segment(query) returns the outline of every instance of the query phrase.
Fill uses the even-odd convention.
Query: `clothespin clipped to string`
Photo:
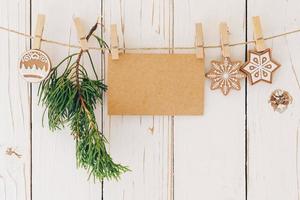
[[[37,17],[37,19],[35,33],[33,44],[33,49],[40,49],[41,45],[42,37],[44,28],[45,20],[45,15],[39,14]]]
[[[80,18],[78,17],[76,17],[72,20],[74,21],[77,32],[78,39],[80,44],[80,46],[83,51],[87,51],[88,49],[88,43],[86,38],[86,34],[84,29]]]
[[[254,35],[254,37],[256,49],[258,52],[263,51],[266,49],[265,44],[265,42],[263,36],[262,28],[260,20],[260,17],[258,16],[254,16],[252,19],[253,23]]]
[[[204,42],[202,23],[196,23],[195,28],[195,48],[196,58],[200,59],[204,59]]]
[[[117,30],[117,26],[116,24],[112,24],[111,27],[110,32],[111,30],[111,45],[110,43],[111,47],[111,52],[112,60],[118,60],[119,58],[119,44]]]
[[[230,57],[229,36],[229,30],[227,24],[228,23],[222,22],[221,22],[219,26],[220,34],[221,45],[222,55],[224,58],[228,58]]]
[[[271,49],[270,48],[266,48],[265,42],[263,37],[262,28],[259,16],[255,16],[252,18],[253,22],[254,35],[255,45],[255,50],[249,51],[248,52],[248,56],[247,61],[241,69],[248,77],[250,81],[251,85],[255,84],[259,82],[264,81],[262,82],[272,83],[272,80],[273,72],[280,67],[280,64],[276,62],[272,59],[271,53]]]
[[[31,82],[32,83],[36,82],[40,82],[45,79],[48,75],[51,69],[51,62],[49,57],[45,52],[40,50],[41,46],[43,32],[44,28],[45,20],[45,15],[39,14],[38,14],[36,23],[35,36],[34,34],[32,49],[29,50],[22,54],[20,61],[20,68],[19,66],[20,73],[27,82]]]
[[[229,33],[229,29],[226,23],[225,22],[221,22],[219,26],[220,34],[220,39],[222,56],[222,60],[220,61],[212,61],[211,64],[211,68],[209,72],[205,74],[207,78],[211,79],[211,89],[213,90],[220,89],[223,94],[225,96],[229,94],[229,93],[232,89],[236,90],[240,90],[241,86],[240,85],[240,79],[242,79],[246,76],[241,72],[240,71],[240,67],[242,66],[242,62],[238,61],[231,61],[230,56],[230,52]]]

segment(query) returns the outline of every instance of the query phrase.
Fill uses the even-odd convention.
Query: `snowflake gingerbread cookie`
[[[249,78],[252,85],[261,81],[267,82],[268,83],[272,83],[272,75],[274,71],[278,69],[281,66],[271,58],[271,49],[267,49],[259,52],[255,51],[249,51],[248,58],[248,60],[241,69],[244,73],[246,73]]]
[[[240,79],[245,78],[244,74],[240,72],[240,68],[242,64],[241,62],[232,62],[229,57],[224,57],[222,62],[215,61],[211,61],[212,67],[208,73],[206,73],[206,77],[210,79],[211,79],[211,90],[220,89],[225,96],[226,95],[230,92],[231,89],[240,90]]]

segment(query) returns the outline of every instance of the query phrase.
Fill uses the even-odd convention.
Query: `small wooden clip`
[[[119,59],[119,44],[117,30],[117,26],[116,24],[112,24],[111,27],[111,39],[110,37],[111,41],[111,50],[112,60],[116,60]]]
[[[80,43],[81,49],[84,51],[88,50],[88,43],[86,37],[85,32],[80,19],[79,17],[76,17],[73,19],[76,27],[77,33],[78,38]]]
[[[204,59],[204,47],[203,34],[202,23],[196,23],[195,28],[195,48],[196,58],[203,59]]]
[[[221,44],[222,54],[224,58],[229,57],[230,57],[229,36],[229,30],[227,24],[228,23],[222,22],[221,22],[219,26],[221,38]]]
[[[41,47],[42,36],[45,22],[45,15],[43,15],[39,14],[37,17],[36,27],[35,32],[35,34],[33,42],[33,49],[40,49]]]
[[[264,51],[266,49],[264,40],[262,30],[260,19],[260,17],[259,16],[255,16],[251,19],[253,20],[254,36],[254,38],[257,52],[258,51]]]

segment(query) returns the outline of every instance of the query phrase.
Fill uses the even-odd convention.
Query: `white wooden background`
[[[299,146],[300,102],[299,84],[300,74],[300,33],[268,41],[267,45],[273,49],[273,56],[282,66],[275,75],[272,85],[262,83],[252,86],[242,81],[242,91],[234,91],[226,98],[218,91],[210,91],[209,86],[210,82],[206,80],[205,95],[205,115],[197,117],[147,116],[107,116],[106,107],[97,111],[99,120],[110,143],[108,148],[115,161],[128,165],[132,171],[123,175],[120,181],[108,181],[100,182],[88,181],[86,171],[76,169],[74,142],[68,130],[52,133],[47,128],[42,126],[42,116],[43,108],[37,105],[37,85],[27,85],[17,73],[18,59],[21,53],[30,48],[30,41],[13,33],[0,31],[0,173],[0,200],[94,200],[98,199],[111,200],[192,200],[196,199],[219,200],[280,200],[284,199],[293,200],[300,199],[299,190]],[[73,16],[81,16],[87,30],[99,16],[103,16],[103,33],[108,41],[110,23],[116,23],[119,29],[120,43],[121,47],[165,47],[194,46],[194,23],[203,22],[206,45],[219,43],[219,21],[226,21],[229,25],[232,43],[252,39],[252,27],[251,16],[258,15],[262,17],[263,30],[266,36],[300,28],[299,0],[144,0],[0,0],[0,26],[8,27],[23,32],[30,33],[38,13],[47,14],[44,36],[50,39],[77,44],[76,35],[72,21]],[[287,90],[293,97],[294,101],[287,111],[281,114],[274,112],[268,102],[269,93],[278,88]],[[50,55],[54,64],[70,52],[75,50],[50,44],[43,44],[42,48]],[[245,61],[246,49],[254,48],[250,45],[231,48],[232,59]],[[221,59],[220,49],[210,49],[206,52],[206,70],[211,59]],[[94,52],[98,73],[105,77],[105,66],[99,52]],[[23,157],[10,156],[6,154],[7,148],[12,148]],[[162,53],[175,53],[180,51],[169,50]]]

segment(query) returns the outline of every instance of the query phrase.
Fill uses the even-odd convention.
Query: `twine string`
[[[173,48],[167,47],[140,47],[136,48],[119,48],[119,50],[171,50],[169,49],[178,50],[192,50],[196,48],[194,47],[171,47]],[[77,48],[79,49],[82,48],[78,45],[71,44],[52,40],[43,38],[41,38],[41,41],[46,43],[53,44],[70,48]],[[294,30],[263,38],[265,39],[263,40],[269,40],[285,36],[292,34],[299,33],[300,29],[295,29],[297,30]],[[19,35],[23,36],[30,39],[34,39],[35,37],[31,35],[8,28],[0,26],[0,30],[1,30],[13,33]],[[253,40],[249,40],[249,41],[233,43],[232,43],[228,45],[232,47],[234,46],[238,46],[255,43],[255,41]],[[204,45],[203,48],[206,49],[221,48],[221,45]],[[95,47],[90,47],[89,49],[102,51],[100,50],[110,50],[110,48],[105,47],[101,48]]]

